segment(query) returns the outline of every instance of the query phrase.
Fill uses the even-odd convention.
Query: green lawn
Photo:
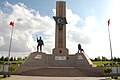
[[[102,64],[106,64],[106,66],[108,66],[112,65],[112,62],[110,61],[92,61],[93,63],[94,64],[98,66],[102,66]],[[113,66],[114,65],[120,66],[120,62],[113,62]]]
[[[108,64],[106,63],[110,64],[112,62],[110,61],[92,61],[93,63],[94,64],[98,66],[101,66],[103,64]]]
[[[0,75],[0,80],[7,80],[9,77],[4,78],[1,76]]]

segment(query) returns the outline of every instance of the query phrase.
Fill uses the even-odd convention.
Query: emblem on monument
[[[61,17],[57,17],[53,16],[54,19],[57,25],[59,25],[59,29],[62,30],[63,25],[67,24],[67,22],[66,18]]]

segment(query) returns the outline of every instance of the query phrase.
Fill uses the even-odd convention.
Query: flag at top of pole
[[[108,27],[110,24],[110,18],[108,21]]]
[[[11,21],[9,25],[14,26],[14,22]]]

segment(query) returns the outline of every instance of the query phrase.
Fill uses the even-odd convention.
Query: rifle
[[[36,38],[38,42],[38,36],[36,34]]]

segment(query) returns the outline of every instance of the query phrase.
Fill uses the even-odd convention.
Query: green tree
[[[102,56],[102,61],[107,61],[108,59],[106,57]]]
[[[94,60],[94,61],[98,61],[96,57]]]
[[[3,55],[0,59],[2,61],[4,61],[4,57]]]
[[[14,61],[16,61],[16,57],[14,57]]]
[[[27,59],[27,57],[25,57],[24,56],[23,61]]]
[[[113,61],[115,61],[116,63],[117,60],[116,56],[115,58],[114,56]]]
[[[98,56],[98,57],[93,60],[95,61],[101,61],[100,56]]]
[[[8,61],[8,57],[5,57],[4,61]]]
[[[18,57],[17,60],[18,61],[22,61],[23,60],[22,57]]]
[[[13,57],[12,58],[11,56],[10,61],[13,61]]]
[[[117,61],[118,62],[120,62],[120,58],[118,56]]]

